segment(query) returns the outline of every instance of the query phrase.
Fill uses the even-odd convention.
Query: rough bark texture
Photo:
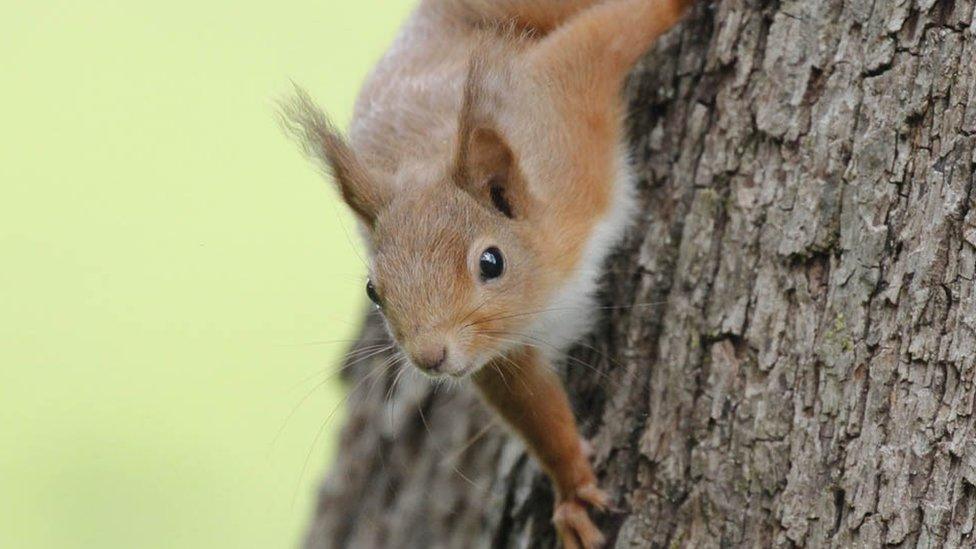
[[[972,546],[976,511],[976,434],[973,415],[976,366],[976,198],[976,33],[974,0],[724,0],[696,8],[694,16],[662,41],[631,80],[632,137],[645,215],[609,268],[600,328],[566,363],[567,384],[585,434],[593,440],[597,472],[619,510],[598,518],[615,547],[724,546]],[[435,388],[408,374],[390,394],[393,375],[377,371],[383,357],[352,369],[352,383],[375,374],[352,392],[338,459],[323,485],[308,547],[551,547],[551,490],[520,442],[507,434],[466,388]],[[363,342],[384,337],[375,322],[367,322]]]

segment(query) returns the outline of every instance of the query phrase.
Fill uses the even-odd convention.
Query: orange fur
[[[554,482],[558,499],[554,522],[566,547],[595,547],[603,541],[585,508],[606,505],[581,444],[571,409],[559,379],[551,373],[551,361],[586,328],[599,264],[626,226],[629,197],[620,155],[624,106],[620,93],[627,72],[658,36],[677,22],[690,0],[424,0],[362,89],[347,142],[303,93],[284,110],[286,123],[311,155],[332,173],[343,198],[364,222],[372,253],[370,275],[391,334],[415,364],[435,375],[471,375],[488,401],[524,439]],[[506,267],[502,276],[487,282],[479,276],[479,256],[492,246],[502,250]]]
[[[561,499],[574,499],[577,488],[595,483],[595,478],[580,449],[581,440],[574,432],[563,427],[574,421],[567,398],[559,380],[536,350],[520,349],[504,358],[492,362],[492,367],[483,369],[473,377],[488,402],[525,438],[545,470],[556,479],[557,496]]]
[[[609,499],[597,486],[597,481],[583,448],[585,444],[578,435],[570,406],[560,380],[551,370],[545,359],[532,349],[521,349],[502,359],[498,359],[475,375],[474,380],[486,401],[522,436],[546,472],[554,481],[557,494],[556,522],[565,543],[579,542],[586,547],[602,544],[603,537],[585,512],[585,506],[592,505],[602,510],[608,505]]]
[[[548,32],[584,9],[601,0],[429,0],[429,4],[451,11],[457,16],[476,24],[488,24],[513,21],[521,27],[544,33]]]

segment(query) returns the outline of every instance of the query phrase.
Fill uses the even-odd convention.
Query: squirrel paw
[[[600,489],[594,484],[589,484],[579,489],[576,494],[577,499],[582,500],[582,501],[591,505],[601,512],[607,510],[609,506],[610,500],[609,496],[604,491]]]
[[[602,534],[589,517],[587,510],[587,504],[599,510],[605,510],[609,502],[609,497],[592,483],[576,491],[575,498],[566,500],[558,504],[555,509],[553,520],[558,535],[562,544],[565,549],[597,549],[603,546],[605,540]]]

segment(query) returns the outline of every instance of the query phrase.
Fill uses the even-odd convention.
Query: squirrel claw
[[[605,540],[599,529],[594,525],[587,512],[585,505],[578,500],[574,499],[562,502],[556,507],[553,518],[553,522],[562,545],[566,549],[598,549],[603,546]]]
[[[589,484],[577,490],[576,497],[584,502],[589,504],[601,512],[607,510],[610,504],[610,499],[608,495],[594,484]]]

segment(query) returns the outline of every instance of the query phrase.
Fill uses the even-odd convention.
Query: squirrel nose
[[[446,361],[447,355],[447,347],[431,347],[433,348],[423,349],[416,352],[410,357],[417,367],[428,372],[437,372],[443,365]]]

